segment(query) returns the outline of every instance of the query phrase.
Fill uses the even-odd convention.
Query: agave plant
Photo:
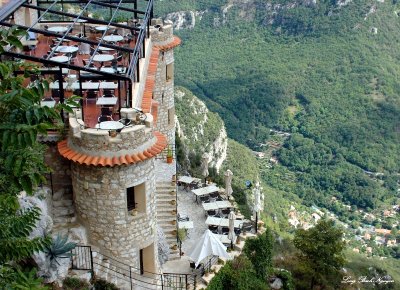
[[[59,264],[57,260],[59,258],[70,258],[72,255],[71,250],[75,248],[77,243],[69,242],[68,243],[68,239],[67,235],[63,236],[62,237],[59,233],[56,238],[55,238],[50,246],[46,248],[46,251],[45,251],[51,262],[55,261],[58,265]]]

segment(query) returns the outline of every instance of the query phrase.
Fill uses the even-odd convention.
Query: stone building
[[[123,92],[127,96],[123,101],[119,100],[118,112],[111,113],[120,117],[124,125],[115,129],[101,129],[101,123],[89,125],[85,115],[89,110],[88,100],[67,116],[65,120],[68,131],[64,140],[55,143],[53,138],[44,139],[49,146],[46,159],[53,172],[48,179],[52,189],[54,204],[60,207],[52,209],[56,227],[64,230],[78,225],[85,227],[89,244],[98,248],[100,253],[114,258],[135,268],[140,269],[140,273],[158,273],[160,267],[158,259],[156,172],[155,159],[169,145],[174,146],[175,120],[174,97],[174,58],[173,49],[180,44],[180,39],[173,35],[172,23],[168,22],[164,23],[161,19],[150,19],[139,26],[135,24],[114,24],[119,32],[132,29],[138,44],[141,33],[150,32],[143,40],[136,66],[131,68],[136,75],[121,85],[120,66],[114,74],[118,80],[118,97]],[[47,45],[52,34],[47,32],[48,24],[35,24],[40,18],[38,11],[28,6],[37,4],[35,0],[28,4],[18,0],[15,4],[11,21],[24,27],[35,26],[29,30],[44,33],[38,37],[39,46]],[[60,64],[60,69],[77,70],[77,64]],[[69,28],[77,30],[82,29],[82,25],[75,21]],[[153,13],[152,6],[143,13],[144,17],[152,17]],[[86,27],[96,28],[97,21],[91,27],[90,20],[84,19]],[[97,47],[108,46],[112,49],[112,45],[100,41]],[[9,56],[25,57],[14,52],[9,50]],[[96,76],[102,80],[110,77],[105,70],[104,76]],[[66,33],[62,39],[77,40]],[[93,73],[87,65],[81,69]],[[130,58],[130,65],[135,55],[133,49]],[[56,27],[69,24],[58,22]],[[79,54],[75,63],[81,63]],[[89,1],[74,1],[83,4]],[[100,74],[102,64],[98,69]],[[137,5],[137,1],[131,0]],[[82,76],[78,71],[77,75]]]

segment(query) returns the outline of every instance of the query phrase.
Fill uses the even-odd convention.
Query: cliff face
[[[210,167],[215,167],[219,171],[227,155],[227,148],[228,140],[226,130],[223,121],[217,114],[210,112],[202,101],[201,101],[186,89],[179,87],[175,91],[175,101],[177,118],[176,121],[177,134],[185,148],[185,156],[188,161],[191,161],[189,157],[190,154],[200,156],[205,152],[209,153],[211,157],[210,163]]]
[[[205,9],[195,9],[198,8],[204,8],[194,5],[193,10],[179,11],[168,13],[165,18],[174,22],[174,30],[185,29],[193,29],[197,24],[196,20],[201,21],[203,17],[213,17],[213,25],[216,27],[226,24],[230,20],[237,20],[252,21],[256,20],[260,21],[260,25],[267,26],[278,22],[280,23],[287,20],[284,16],[285,12],[297,8],[306,8],[310,9],[317,8],[321,5],[326,5],[314,0],[268,1],[254,0],[226,0],[224,4],[219,6],[211,4]],[[343,6],[347,6],[353,0],[337,0],[328,7],[329,11],[328,15],[334,13]]]

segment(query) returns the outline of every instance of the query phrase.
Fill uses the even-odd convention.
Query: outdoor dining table
[[[113,106],[117,104],[118,98],[116,97],[101,97],[97,99],[96,104],[97,105],[109,105]]]
[[[71,53],[75,52],[79,50],[79,48],[74,46],[60,46],[55,49],[58,52],[67,53]]]
[[[211,225],[225,227],[229,227],[229,219],[225,218],[221,218],[209,216],[206,220],[205,222],[207,225]],[[235,220],[234,222],[234,226],[235,228],[239,228],[242,226],[243,222],[243,220]]]
[[[117,70],[112,67],[102,67],[101,66],[100,71],[104,72],[113,73],[117,72],[115,71]]]
[[[196,196],[196,201],[198,196],[203,196],[208,195],[212,193],[220,191],[218,187],[214,185],[209,185],[211,186],[208,186],[192,190],[192,191]]]
[[[66,56],[54,56],[56,57],[51,57],[50,60],[53,61],[57,62],[64,63],[68,62],[69,58]]]
[[[189,176],[181,176],[178,180],[178,182],[188,184],[192,183],[194,180],[194,178]]]
[[[98,54],[93,57],[93,61],[102,62],[110,61],[114,59],[114,56],[109,54]]]
[[[106,31],[108,29],[107,26],[97,26],[96,25],[95,30],[100,31]]]
[[[100,82],[100,84],[99,88],[102,89],[117,89],[118,87],[118,83],[110,82]]]
[[[221,201],[218,201],[206,203],[203,203],[203,207],[205,211],[214,210],[224,209],[228,208],[232,208],[233,206],[229,201],[225,200]]]
[[[42,100],[40,103],[40,104],[42,107],[47,106],[47,107],[51,108],[55,107],[56,101],[54,100]]]
[[[115,42],[122,41],[123,39],[123,37],[119,35],[106,35],[108,36],[104,36],[103,40],[109,42]]]
[[[181,229],[190,229],[194,228],[194,226],[193,221],[179,221],[178,224],[178,228]]]
[[[228,237],[228,235],[215,234],[213,233],[214,236],[224,244],[229,244],[231,243],[231,241]],[[236,238],[237,238],[235,234],[233,241],[232,241],[234,244],[236,242]]]
[[[46,30],[53,32],[64,32],[68,30],[68,27],[62,26],[52,26],[54,27],[50,27]]]
[[[113,48],[106,47],[100,46],[99,46],[98,50],[101,51],[112,51],[116,49]]]
[[[116,130],[124,128],[124,124],[120,123],[122,122],[114,121],[105,121],[95,125],[97,126],[94,126],[99,129],[110,130]]]
[[[82,90],[98,90],[99,88],[99,83],[97,82],[82,82]],[[59,84],[57,80],[56,82],[54,82],[50,83],[49,88],[52,89],[59,89]],[[72,89],[76,90],[80,89],[80,87],[79,82],[75,82],[73,83],[72,84]],[[66,88],[68,84],[67,82],[63,82],[63,86],[64,90]]]

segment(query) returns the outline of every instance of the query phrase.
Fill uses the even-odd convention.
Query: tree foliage
[[[340,270],[345,264],[344,254],[345,244],[343,240],[343,231],[335,226],[333,221],[321,219],[316,225],[316,226],[308,230],[301,229],[297,230],[293,241],[296,248],[300,250],[299,254],[299,258],[304,267],[310,271],[311,289],[313,289],[314,285],[323,285],[328,277],[332,277],[341,278]]]
[[[34,253],[42,250],[51,243],[51,237],[28,238],[40,215],[40,210],[35,207],[23,210],[19,206],[17,195],[22,191],[32,194],[36,188],[44,179],[43,174],[48,171],[47,167],[44,162],[43,147],[37,140],[39,134],[46,135],[48,129],[56,129],[62,126],[61,114],[63,110],[68,112],[72,111],[70,105],[77,106],[76,98],[67,101],[63,104],[58,104],[55,108],[41,107],[40,102],[48,85],[47,81],[41,78],[38,69],[29,63],[4,61],[0,63],[0,161],[1,170],[0,176],[0,266],[4,273],[9,273],[9,265],[29,257]],[[2,30],[0,33],[1,53],[8,44],[21,47],[18,37],[26,33],[13,28],[8,30]],[[18,274],[23,278],[19,284],[12,284],[12,289],[39,289],[40,281],[34,281],[35,272],[31,271],[26,275],[17,269]],[[38,79],[32,82],[28,82],[31,75],[36,75]],[[10,281],[5,280],[4,283],[10,287]]]
[[[248,239],[246,242],[243,250],[245,254],[252,263],[257,275],[261,280],[265,281],[268,275],[272,268],[272,259],[273,241],[273,237],[271,232],[268,227],[267,230],[261,235],[253,239]]]
[[[253,265],[249,259],[243,255],[239,255],[241,256],[235,257],[233,261],[228,261],[220,270],[211,281],[206,290],[218,290],[222,289],[239,290],[245,290],[249,289],[260,290],[269,289],[266,285],[265,281],[261,280],[257,275]]]

